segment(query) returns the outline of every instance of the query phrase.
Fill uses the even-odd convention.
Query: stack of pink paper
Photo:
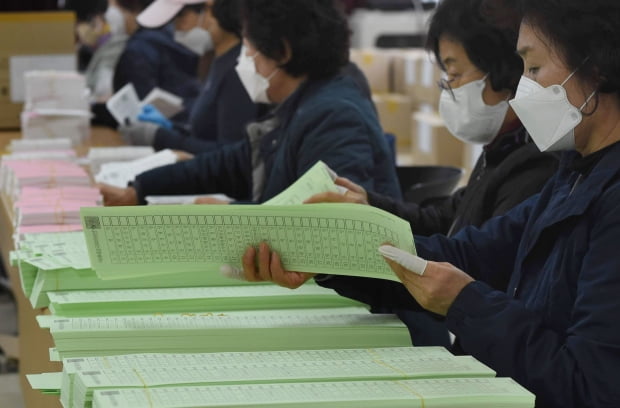
[[[70,186],[64,187],[45,189],[33,187],[24,187],[21,191],[19,199],[14,203],[17,213],[17,223],[19,226],[50,225],[60,224],[63,225],[80,225],[80,220],[79,211],[81,207],[91,207],[100,205],[101,201],[101,197],[98,189],[90,187],[83,187]]]
[[[78,165],[70,162],[57,160],[10,160],[3,163],[3,166],[11,170],[14,176],[17,186],[20,188],[31,186],[47,188],[63,186],[91,186],[91,181],[87,172]]]

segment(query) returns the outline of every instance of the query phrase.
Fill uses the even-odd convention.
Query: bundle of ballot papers
[[[380,348],[364,348],[254,352],[186,354],[143,354],[63,359],[63,372],[27,376],[32,387],[51,395],[59,395],[64,407],[219,407],[241,406],[246,407],[265,407],[269,406],[312,407],[332,406],[343,407],[490,407],[531,408],[534,404],[534,396],[509,378],[495,378],[495,372],[469,356],[455,356],[441,347],[400,347]]]
[[[71,140],[68,138],[47,138],[43,139],[12,139],[6,149],[12,153],[40,152],[47,151],[64,151],[71,150],[72,146]]]
[[[131,161],[125,162],[116,162],[106,163],[101,166],[100,171],[96,174],[95,179],[98,183],[103,183],[118,187],[126,187],[128,183],[134,180],[136,176],[140,174],[155,168],[175,163],[177,161],[177,157],[175,153],[169,149],[165,149],[155,154]]]
[[[24,74],[25,100],[24,110],[21,115],[21,129],[23,139],[30,139],[69,138],[75,146],[83,142],[89,137],[91,116],[88,100],[88,92],[84,77],[76,72],[58,71],[29,71]]]
[[[118,147],[100,147],[90,148],[87,157],[87,162],[90,167],[90,171],[93,176],[96,175],[104,164],[115,162],[125,162],[137,160],[154,154],[155,152],[152,146],[122,146]]]
[[[411,344],[409,332],[402,322],[394,315],[372,314],[363,307],[307,309],[230,312],[224,311],[218,312],[75,318],[39,316],[38,321],[43,328],[49,328],[54,341],[55,349],[52,360],[67,358],[103,356],[138,353],[185,353],[263,351],[310,349],[387,347],[407,346]]]
[[[75,186],[67,186],[44,189],[37,187],[25,187],[21,189],[18,200],[13,203],[16,210],[16,226],[52,225],[55,224],[80,224],[80,216],[79,212],[81,207],[93,207],[101,204],[102,199],[99,190],[91,187]]]
[[[11,263],[18,268],[23,292],[35,309],[49,306],[48,292],[125,289],[173,288],[210,287],[238,285],[243,286],[264,286],[270,284],[244,282],[230,279],[224,276],[216,269],[205,268],[199,271],[185,271],[179,266],[169,274],[163,275],[155,279],[134,278],[118,280],[100,280],[91,266],[83,232],[59,232],[57,233],[36,233],[28,234],[22,233],[17,235],[16,250],[11,252]],[[245,307],[252,307],[247,302]]]
[[[53,71],[29,71],[24,74],[25,109],[29,111],[44,110],[62,110],[89,111],[88,91],[84,76],[76,72],[66,71]]]

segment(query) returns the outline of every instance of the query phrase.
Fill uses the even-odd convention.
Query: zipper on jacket
[[[570,197],[576,189],[583,179],[583,174],[580,173],[574,183],[570,191],[568,196]]]

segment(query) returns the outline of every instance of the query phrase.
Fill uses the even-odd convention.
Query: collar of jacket
[[[531,139],[522,125],[501,135],[488,145],[484,146],[484,150],[486,163],[494,165],[501,162],[514,151],[527,144],[531,143]]]
[[[604,154],[586,177],[572,169],[573,162],[581,156],[576,152],[567,152],[562,155],[557,179],[553,188],[553,210],[547,214],[543,229],[571,217],[583,215],[591,204],[598,199],[609,185],[617,180],[620,173],[620,166],[617,159],[620,154],[620,143],[616,143],[608,148]],[[537,235],[541,235],[542,229]]]

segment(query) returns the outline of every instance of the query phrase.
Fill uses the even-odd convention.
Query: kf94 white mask
[[[467,143],[482,144],[487,144],[494,140],[502,126],[509,106],[507,100],[492,106],[486,105],[483,100],[482,94],[486,86],[486,77],[451,90],[442,90],[439,107],[440,114],[451,134],[457,138]]]
[[[580,124],[583,118],[582,111],[596,93],[596,90],[589,96],[580,108],[575,107],[569,102],[564,84],[577,72],[575,70],[562,84],[550,86],[546,88],[526,76],[522,76],[514,99],[509,103],[538,147],[542,152],[551,151],[574,150],[575,146],[574,128]]]
[[[253,56],[246,56],[247,48],[243,45],[240,55],[238,59],[238,63],[235,69],[239,77],[251,100],[256,103],[260,103],[271,104],[267,92],[270,85],[270,81],[278,71],[278,68],[267,78],[257,72],[254,60],[255,57],[258,52]]]

